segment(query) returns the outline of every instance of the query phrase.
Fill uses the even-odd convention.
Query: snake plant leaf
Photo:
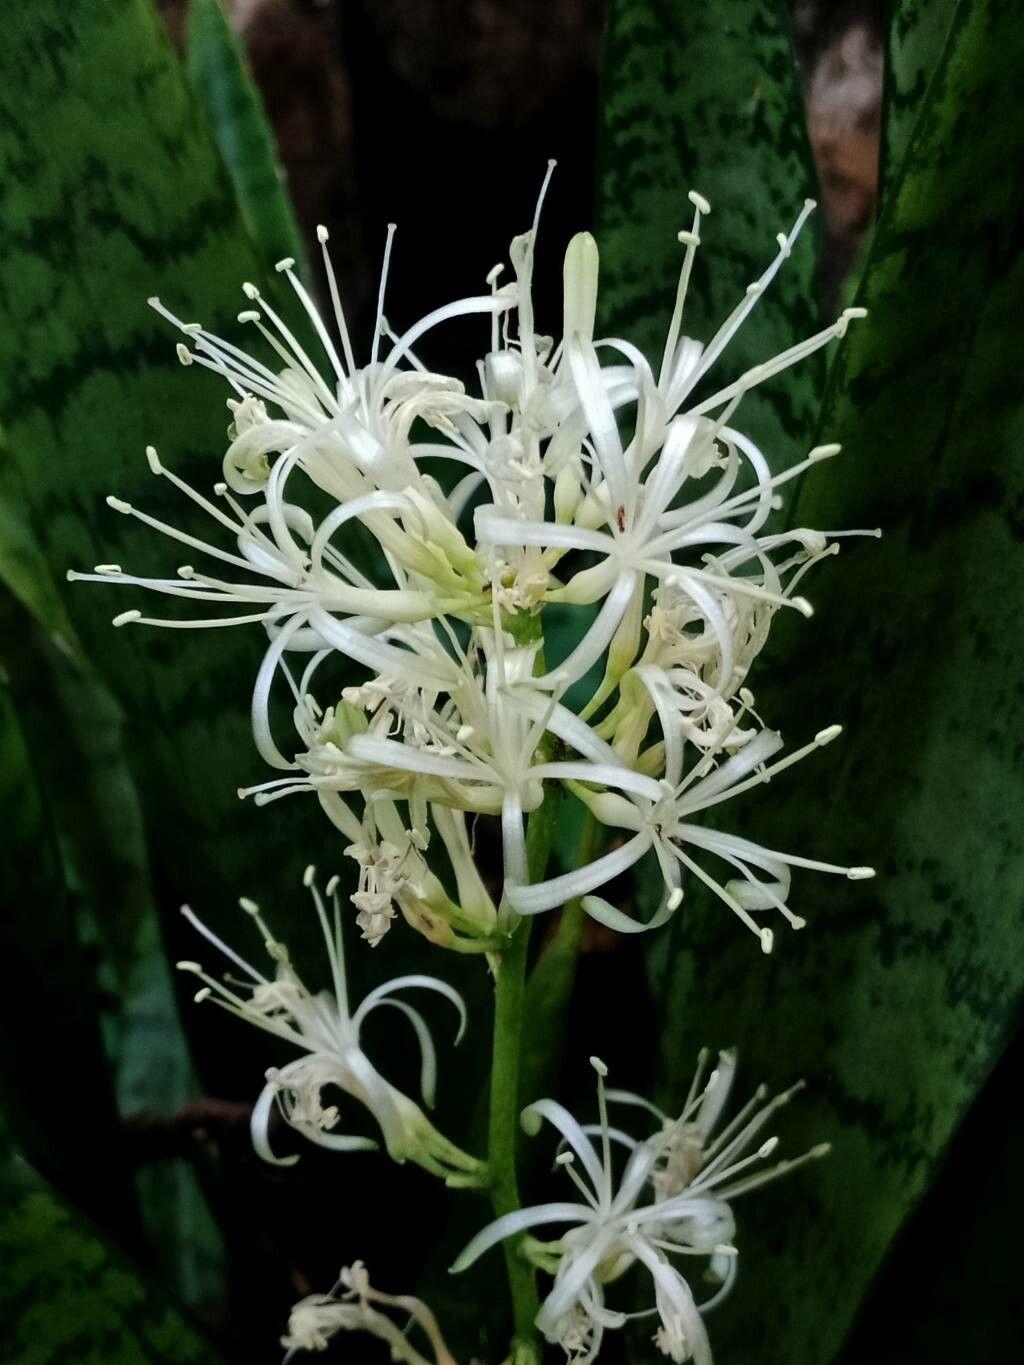
[[[742,1231],[748,1270],[716,1332],[723,1363],[756,1357],[766,1365],[816,1365],[833,1360],[891,1240],[928,1188],[947,1145],[1019,1018],[1024,980],[1023,853],[1020,835],[1024,660],[1017,622],[1024,605],[1022,407],[1017,344],[1024,294],[1020,231],[1024,184],[1005,170],[1024,160],[1024,122],[1019,74],[1024,56],[1024,28],[1013,0],[977,0],[961,7],[873,242],[860,297],[871,315],[840,352],[823,428],[846,448],[833,468],[816,471],[800,492],[795,514],[798,525],[884,527],[884,540],[852,544],[810,587],[818,616],[790,636],[786,667],[769,689],[750,677],[763,713],[796,740],[832,720],[848,724],[846,740],[772,788],[772,801],[752,802],[751,829],[769,846],[877,864],[872,883],[802,877],[799,909],[811,922],[801,934],[780,936],[772,959],[760,959],[738,927],[709,912],[679,920],[664,1031],[664,1063],[677,1099],[698,1042],[740,1045],[751,1078],[808,1077],[809,1091],[786,1121],[791,1145],[831,1139],[832,1158],[750,1203]]]
[[[238,284],[264,277],[264,261],[246,232],[219,155],[156,13],[146,0],[42,0],[11,13],[0,59],[0,212],[7,240],[0,264],[0,406],[52,575],[111,561],[156,577],[174,570],[182,551],[138,521],[111,511],[103,500],[111,492],[166,521],[206,534],[201,512],[148,470],[143,448],[152,441],[175,473],[207,491],[219,479],[227,418],[223,387],[213,376],[177,364],[173,337],[145,304],[156,293],[187,318],[232,319],[243,299]],[[127,717],[125,735],[141,797],[164,906],[169,912],[186,900],[228,932],[237,932],[237,894],[293,893],[305,862],[318,857],[317,833],[324,827],[299,800],[263,813],[237,800],[236,788],[266,776],[248,731],[249,694],[262,649],[258,632],[111,630],[111,616],[133,605],[128,595],[85,584],[66,588],[63,599],[89,658],[95,660]],[[222,1054],[208,1041],[203,1054],[205,1073],[239,1086],[239,1053],[225,1041]],[[166,925],[173,956],[195,956],[195,944],[170,913]]]
[[[47,632],[10,601],[0,611],[5,636],[17,643],[2,652],[36,778],[74,896],[76,927],[94,969],[98,990],[90,997],[99,1014],[118,1111],[126,1119],[170,1118],[194,1091],[195,1081],[178,1013],[159,926],[139,798],[123,747],[123,715],[92,669],[56,645]],[[201,1303],[212,1294],[211,1271],[220,1258],[219,1240],[190,1164],[169,1161],[141,1165],[134,1176],[144,1225],[165,1283],[186,1303]],[[47,994],[37,1007],[59,1013],[72,982],[59,975],[42,977]],[[45,957],[45,933],[38,954]]]
[[[956,0],[896,0],[890,5],[885,57],[885,74],[883,86],[883,132],[879,166],[879,189],[883,201],[897,174],[911,138],[916,120],[924,104],[928,84],[939,63],[956,7]]]
[[[4,1358],[26,1365],[47,1365],[74,1360],[78,1365],[140,1365],[215,1365],[218,1356],[202,1337],[161,1295],[147,1285],[122,1253],[106,1240],[100,1231],[60,1197],[0,1134],[0,1261],[5,1269],[0,1279],[0,1316]]]
[[[304,266],[304,246],[284,181],[273,134],[266,117],[259,91],[248,69],[243,48],[226,15],[221,0],[189,0],[186,55],[188,75],[205,113],[235,190],[238,205],[250,234],[273,262],[289,256]]]
[[[20,470],[14,461],[2,430],[0,430],[0,580],[52,634],[68,653],[74,649],[74,633],[45,557],[29,520],[29,501]]]
[[[879,1365],[904,1365],[908,1362],[951,1365],[970,1359],[997,1361],[1014,1359],[1024,1335],[1024,1308],[1019,1291],[1016,1249],[1019,1237],[1019,1211],[1024,1205],[1024,1167],[1020,1160],[1024,1134],[1024,1108],[1019,1103],[1020,1074],[1024,1056],[1024,1032],[1018,1031],[964,1120],[927,1195],[898,1238],[844,1348],[839,1365],[852,1365],[868,1356]],[[984,1304],[984,1312],[964,1313],[963,1304]],[[965,1254],[965,1249],[982,1249],[983,1254]]]
[[[677,232],[691,224],[693,208],[686,195],[692,186],[712,202],[688,293],[684,332],[707,340],[775,252],[774,234],[814,191],[815,180],[790,34],[781,7],[740,0],[714,0],[702,5],[667,5],[656,0],[611,0],[607,20],[600,119],[597,214],[601,261],[600,304],[604,329],[635,342],[657,368],[672,309],[681,258]],[[768,293],[730,345],[722,376],[739,374],[816,329],[817,234],[808,227]],[[812,428],[824,372],[820,355],[784,373],[744,398],[741,426],[760,442],[772,467],[780,468],[798,455],[797,441]],[[542,957],[531,983],[532,1003],[527,1015],[524,1069],[531,1078],[554,1078],[580,936],[576,912]],[[561,640],[578,628],[578,618],[567,615],[562,628],[556,611],[553,635]],[[573,841],[562,837],[557,852],[571,861]]]
[[[39,793],[32,756],[7,682],[0,684],[0,818],[9,849],[0,860],[0,937],[5,965],[5,987],[0,996],[0,1030],[5,1041],[0,1056],[0,1084],[20,1144],[55,1181],[123,1234],[137,1229],[135,1204],[122,1153],[112,1081],[100,1031],[93,964],[78,935],[74,903],[52,825]]]
[[[611,0],[608,11],[600,118],[597,231],[601,254],[601,326],[636,343],[657,368],[670,318],[683,254],[676,234],[692,225],[693,209],[686,196],[692,188],[708,198],[713,210],[701,225],[702,242],[691,280],[683,329],[686,334],[707,341],[775,254],[775,233],[790,228],[805,200],[817,194],[788,19],[774,0],[707,0],[700,4],[666,3],[662,0]],[[779,276],[729,347],[716,375],[731,379],[819,328],[816,300],[817,236],[812,219]],[[742,428],[761,446],[774,469],[797,458],[817,413],[825,362],[821,353],[746,396],[740,411]]]

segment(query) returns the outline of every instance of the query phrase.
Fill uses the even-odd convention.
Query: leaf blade
[[[835,856],[879,863],[877,882],[803,885],[812,925],[797,939],[779,940],[777,961],[756,962],[729,925],[693,915],[672,968],[669,1020],[691,1047],[700,1041],[741,1044],[753,1073],[781,1083],[790,1069],[812,1081],[812,1095],[790,1119],[799,1141],[835,1140],[833,1158],[786,1191],[769,1191],[748,1217],[749,1273],[719,1329],[724,1359],[756,1348],[765,1363],[832,1360],[890,1241],[926,1188],[950,1136],[1004,1046],[1024,992],[1019,897],[1021,862],[1013,815],[1019,796],[1023,754],[1005,741],[1023,722],[1018,637],[999,630],[991,605],[1013,614],[1024,600],[1019,510],[1024,493],[1016,457],[1024,432],[1012,341],[1024,299],[1024,274],[1016,244],[1022,191],[997,169],[1024,156],[1018,81],[1024,36],[1012,5],[982,0],[961,11],[873,243],[859,300],[872,314],[839,355],[826,407],[823,429],[846,446],[840,462],[804,482],[795,511],[797,524],[885,526],[885,540],[852,548],[814,582],[817,617],[772,689],[757,694],[771,720],[790,717],[800,729],[841,718],[851,727],[844,751],[818,758],[801,791],[792,784],[756,812],[756,836],[775,846],[811,854],[831,825]],[[678,1091],[690,1058],[666,1056]],[[974,696],[992,703],[972,724]],[[766,1343],[762,1327],[770,1306],[775,1327]],[[821,1229],[830,1229],[829,1255],[821,1256]]]
[[[633,340],[656,366],[667,329],[681,257],[676,233],[692,224],[687,190],[698,189],[713,204],[690,287],[684,332],[706,340],[775,253],[774,233],[791,225],[806,198],[816,198],[816,182],[787,20],[778,6],[745,0],[715,0],[701,5],[669,6],[658,0],[612,0],[607,21],[599,146],[597,234],[602,256],[600,303],[603,327]],[[816,329],[817,239],[812,226],[804,231],[784,270],[728,350],[721,372],[724,383]],[[825,370],[819,355],[744,398],[739,424],[761,446],[774,469],[799,457],[798,442],[811,424]]]
[[[301,273],[308,275],[303,241],[285,185],[273,134],[264,111],[260,94],[247,68],[243,46],[233,30],[220,0],[190,0],[186,39],[186,64],[190,81],[202,105],[229,174],[247,229],[272,262],[289,257],[299,262]]]

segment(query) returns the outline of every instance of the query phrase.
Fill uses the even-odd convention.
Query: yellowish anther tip
[[[316,234],[318,242],[322,245],[327,243],[329,239],[329,233],[327,227],[321,224],[316,226]]]
[[[761,1158],[765,1158],[771,1155],[773,1151],[777,1148],[779,1141],[778,1136],[772,1136],[759,1146],[757,1155]]]
[[[762,951],[766,954],[771,954],[774,944],[774,935],[772,930],[766,927],[759,930],[759,937]]]
[[[65,573],[65,578],[67,582],[75,582],[80,576],[78,571],[68,569]]]
[[[275,270],[280,273],[286,272],[293,269],[295,264],[294,258],[286,257],[275,263]]]
[[[119,628],[128,624],[136,622],[140,620],[142,616],[141,610],[132,609],[121,613],[113,618],[112,623],[113,626]]]
[[[695,190],[690,190],[687,197],[690,203],[701,213],[707,216],[711,211],[711,206],[709,202],[705,197]]]
[[[147,304],[152,308],[158,308],[160,301],[158,296],[149,296],[147,299]]]
[[[261,314],[256,310],[243,310],[237,314],[237,321],[242,324],[251,324],[259,321]]]
[[[681,888],[675,887],[667,899],[667,907],[670,912],[675,912],[683,902],[683,893]]]
[[[193,358],[192,354],[184,344],[180,342],[175,347],[177,357],[180,363],[184,366],[190,366],[193,362]]]
[[[608,1069],[606,1064],[599,1058],[592,1055],[589,1059],[591,1065],[599,1077],[604,1078],[608,1076]]]
[[[838,737],[842,732],[843,728],[841,724],[834,724],[823,729],[816,734],[814,739],[815,744],[822,746],[826,745]]]
[[[829,1155],[832,1150],[832,1144],[828,1142],[823,1142],[815,1146],[810,1150],[809,1155],[815,1159],[820,1159]]]
[[[108,495],[105,500],[107,505],[113,510],[123,514],[130,514],[133,509],[131,504],[121,499],[114,495]]]
[[[867,880],[873,878],[876,874],[874,867],[862,866],[858,866],[849,868],[846,875],[849,880]]]
[[[145,447],[145,452],[148,465],[153,474],[158,475],[163,474],[163,468],[159,460],[156,449],[151,444]]]
[[[809,213],[814,211],[817,207],[817,202],[813,199],[809,198],[804,200],[804,210]]]
[[[196,993],[193,998],[195,1003],[202,1003],[211,997],[212,993],[210,987],[204,986],[198,991]]]
[[[340,877],[335,873],[328,881],[325,888],[326,894],[329,896],[333,896],[340,883]]]
[[[177,970],[185,972],[196,973],[201,972],[202,968],[197,962],[189,960],[179,960],[175,965]]]
[[[303,875],[303,884],[307,889],[311,887],[315,879],[315,867],[312,863],[306,866]]]
[[[677,233],[677,239],[680,244],[696,248],[701,245],[701,240],[698,234],[690,230],[682,230]]]
[[[252,283],[247,281],[242,283],[242,290],[246,297],[252,300],[259,298],[259,289]]]
[[[814,615],[814,609],[811,603],[805,597],[795,597],[791,599],[792,604],[804,617],[809,618]]]
[[[817,461],[824,460],[835,457],[841,452],[842,448],[841,444],[837,443],[829,443],[813,448],[808,454],[807,459],[810,461]]]
[[[807,922],[806,919],[800,916],[793,916],[790,922],[791,927],[794,931],[798,931],[806,927]]]
[[[555,1157],[555,1164],[559,1166],[566,1166],[572,1164],[575,1159],[574,1154],[570,1151],[566,1151],[559,1154]]]
[[[868,310],[860,306],[852,306],[843,310],[841,317],[849,320],[862,319],[868,317]]]
[[[239,898],[238,903],[241,909],[246,913],[251,915],[255,915],[259,913],[259,907],[251,898],[243,896]]]

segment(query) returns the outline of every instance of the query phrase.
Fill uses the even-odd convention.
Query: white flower
[[[701,1316],[727,1293],[736,1274],[735,1224],[729,1200],[828,1152],[826,1144],[766,1170],[761,1165],[777,1148],[774,1136],[748,1151],[770,1116],[795,1093],[796,1087],[763,1106],[761,1090],[716,1137],[712,1135],[728,1096],[735,1065],[734,1055],[726,1052],[706,1082],[704,1054],[680,1118],[672,1121],[643,1099],[628,1092],[604,1090],[605,1065],[592,1058],[598,1077],[599,1124],[582,1127],[562,1105],[543,1099],[523,1111],[526,1131],[535,1133],[545,1118],[563,1138],[557,1162],[572,1180],[584,1202],[556,1202],[518,1210],[495,1220],[474,1237],[451,1268],[457,1274],[498,1243],[538,1227],[561,1224],[569,1229],[552,1242],[525,1237],[519,1250],[555,1281],[538,1314],[536,1325],[549,1342],[561,1344],[570,1360],[592,1361],[599,1351],[604,1331],[622,1327],[632,1315],[606,1307],[606,1290],[636,1266],[651,1276],[659,1348],[679,1365],[691,1359],[699,1365],[711,1365],[711,1349]],[[660,1130],[641,1142],[609,1124],[608,1100],[653,1112]],[[720,1285],[706,1302],[697,1305],[687,1279],[672,1261],[676,1257],[707,1259],[709,1277]],[[628,1152],[621,1175],[615,1176],[614,1148]]]
[[[216,978],[193,961],[178,962],[178,968],[196,975],[205,983],[195,998],[213,1001],[232,1014],[301,1049],[306,1054],[278,1069],[272,1067],[252,1113],[251,1130],[255,1150],[264,1160],[280,1165],[293,1165],[298,1157],[275,1157],[269,1142],[270,1119],[275,1104],[291,1127],[317,1145],[341,1152],[373,1148],[378,1144],[368,1138],[334,1132],[340,1117],[337,1105],[324,1103],[324,1090],[338,1090],[366,1106],[378,1124],[389,1155],[397,1161],[411,1160],[454,1185],[482,1184],[484,1164],[462,1152],[439,1133],[416,1104],[382,1077],[363,1051],[360,1034],[369,1015],[382,1005],[397,1009],[411,1024],[421,1052],[421,1089],[426,1104],[433,1104],[437,1069],[436,1053],[427,1023],[418,1010],[396,995],[407,989],[426,989],[445,996],[458,1010],[460,1039],[467,1020],[459,992],[438,978],[416,974],[398,977],[371,990],[356,1009],[350,1007],[346,981],[336,877],[327,885],[333,908],[330,917],[309,867],[304,880],[311,893],[325,943],[333,990],[311,994],[294,970],[286,946],[272,936],[256,904],[245,898],[239,903],[258,928],[276,972],[267,978],[200,922],[188,906],[183,909],[186,919],[244,975]]]
[[[309,1295],[294,1306],[289,1317],[288,1331],[280,1343],[288,1350],[286,1363],[300,1350],[323,1351],[339,1331],[361,1331],[377,1337],[389,1345],[392,1361],[404,1361],[408,1365],[456,1365],[442,1337],[435,1316],[423,1301],[411,1295],[389,1295],[373,1288],[363,1262],[357,1262],[342,1269],[337,1283],[328,1295]],[[432,1357],[426,1357],[408,1338],[413,1325],[420,1329],[431,1349]],[[396,1313],[406,1320],[402,1328],[383,1309]]]
[[[389,228],[372,340],[358,364],[321,229],[332,324],[324,320],[287,260],[279,265],[317,342],[311,350],[251,283],[240,322],[255,331],[258,356],[153,304],[183,335],[179,356],[218,373],[232,389],[228,448],[211,498],[187,485],[148,448],[149,464],[216,524],[209,541],[112,497],[111,505],[188,548],[190,561],[170,577],[142,579],[108,564],[89,575],[201,604],[199,620],[151,618],[132,608],[114,621],[176,627],[259,624],[269,639],[253,685],[251,715],[256,751],[280,776],[241,789],[261,803],[312,790],[361,868],[356,907],[361,930],[377,943],[399,913],[435,943],[466,952],[492,951],[513,919],[597,890],[652,848],[661,862],[667,900],[647,927],[659,924],[680,904],[683,867],[705,882],[771,947],[771,934],[752,915],[772,908],[799,924],[786,905],[791,865],[867,876],[867,872],[777,853],[697,825],[691,817],[794,761],[763,765],[779,741],[765,725],[742,727],[748,674],[779,610],[812,611],[798,589],[809,567],[837,550],[836,533],[769,528],[782,486],[840,451],[824,444],[780,474],[735,423],[749,390],[843,335],[860,308],[699,400],[703,382],[781,268],[814,205],[807,202],[769,264],[706,344],[682,334],[686,293],[708,204],[695,193],[672,318],[658,369],[624,339],[594,337],[600,257],[593,237],[578,233],[565,254],[562,338],[537,333],[532,292],[534,253],[548,170],[531,228],[510,243],[511,283],[490,271],[487,291],[440,308],[396,335],[383,311],[393,233]],[[553,782],[574,791],[604,823],[633,837],[588,867],[530,888],[523,823]],[[487,322],[474,394],[464,380],[432,372],[418,350],[435,326],[474,316]],[[500,817],[503,859],[497,909],[468,865],[467,814]],[[690,858],[688,844],[725,859],[740,874],[722,886]],[[432,831],[440,834],[456,891],[426,864]],[[290,696],[295,734],[284,741],[271,720],[280,696]],[[641,926],[593,896],[587,908],[624,932]],[[549,628],[553,613],[579,615],[578,630],[560,634]]]
[[[841,875],[853,880],[873,877],[872,868],[838,866],[763,847],[747,839],[695,823],[692,817],[765,782],[839,736],[842,727],[834,725],[818,733],[811,743],[770,765],[766,762],[783,747],[779,733],[762,729],[729,754],[730,726],[720,733],[718,745],[707,749],[684,774],[684,731],[663,694],[653,685],[650,694],[663,722],[665,758],[661,790],[655,800],[642,793],[591,792],[578,783],[573,788],[600,821],[632,834],[625,842],[583,868],[510,891],[511,903],[520,914],[536,914],[582,895],[587,913],[621,932],[634,932],[662,924],[683,902],[682,876],[684,869],[710,888],[759,938],[764,952],[771,952],[774,931],[757,923],[752,913],[776,909],[793,928],[803,928],[804,920],[791,911],[787,903],[793,866]],[[592,892],[627,871],[652,849],[657,856],[667,896],[652,920],[643,926]],[[708,851],[739,873],[723,885],[694,860],[691,850]],[[735,726],[743,711],[732,716]]]

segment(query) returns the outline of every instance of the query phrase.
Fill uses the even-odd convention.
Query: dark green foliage
[[[76,1365],[173,1365],[213,1365],[218,1358],[199,1333],[141,1279],[138,1270],[87,1221],[65,1203],[10,1145],[0,1130],[0,1264],[0,1321],[3,1325],[0,1358],[21,1365],[47,1365],[74,1361]]]
[[[1024,602],[1020,380],[1013,339],[1024,302],[1020,231],[1024,190],[1004,169],[1024,159],[1019,83],[1024,37],[1016,5],[982,0],[963,7],[877,230],[860,295],[872,316],[851,334],[834,370],[822,433],[845,444],[840,460],[807,479],[793,514],[800,525],[885,527],[885,540],[851,545],[812,584],[817,619],[785,636],[786,666],[758,700],[794,743],[836,718],[849,726],[845,742],[780,781],[774,801],[758,806],[750,829],[771,846],[878,864],[877,881],[853,883],[804,876],[797,906],[811,921],[800,937],[783,937],[772,960],[763,960],[720,910],[684,919],[673,953],[663,1058],[677,1096],[698,1040],[741,1043],[749,1077],[807,1075],[812,1091],[788,1124],[793,1145],[829,1137],[836,1145],[832,1160],[766,1196],[744,1224],[749,1269],[719,1330],[722,1361],[817,1362],[833,1358],[891,1238],[926,1189],[947,1143],[1018,1019],[1024,974],[1020,797],[1024,760],[1018,736],[1024,722],[1020,636],[1013,624]]]
[[[892,0],[885,56],[886,61],[883,94],[883,133],[879,167],[880,191],[883,197],[894,181],[910,142],[929,82],[939,63],[957,5],[955,0]]]
[[[7,244],[0,270],[0,405],[23,480],[31,488],[34,528],[55,580],[68,568],[115,561],[139,572],[173,573],[183,551],[139,523],[110,511],[103,499],[111,491],[158,516],[206,534],[200,513],[147,470],[143,447],[152,440],[175,471],[206,489],[218,477],[227,417],[223,387],[212,377],[177,364],[172,333],[146,306],[147,295],[159,292],[182,316],[232,324],[243,279],[264,277],[265,263],[245,233],[223,168],[155,14],[143,0],[103,0],[95,4],[42,3],[17,11],[9,21],[3,57],[17,66],[0,95],[0,208]],[[215,918],[226,915],[239,892],[258,892],[272,867],[277,887],[295,886],[301,866],[318,850],[300,802],[263,814],[237,800],[235,788],[265,775],[251,748],[247,717],[249,688],[262,650],[257,632],[112,631],[109,618],[132,604],[129,594],[77,585],[63,597],[89,657],[96,660],[126,713],[126,735],[168,908],[189,899]]]
[[[290,256],[302,264],[304,249],[289,197],[284,188],[273,135],[267,122],[258,91],[247,70],[244,52],[228,21],[220,0],[189,0],[186,67],[232,181],[240,213],[250,234],[271,261]]]
[[[608,14],[602,101],[597,235],[601,251],[601,318],[605,330],[633,341],[658,366],[672,308],[682,256],[676,233],[691,226],[693,212],[687,192],[696,189],[711,202],[712,212],[702,225],[703,244],[693,271],[683,331],[706,341],[775,254],[775,233],[788,230],[806,198],[817,194],[792,46],[781,6],[761,0],[708,0],[704,4],[666,3],[661,0],[612,0]],[[813,217],[785,267],[727,352],[715,375],[725,382],[816,329],[817,233]],[[774,468],[782,468],[803,453],[818,411],[825,362],[820,355],[748,396],[741,407],[744,429],[761,445]]]

